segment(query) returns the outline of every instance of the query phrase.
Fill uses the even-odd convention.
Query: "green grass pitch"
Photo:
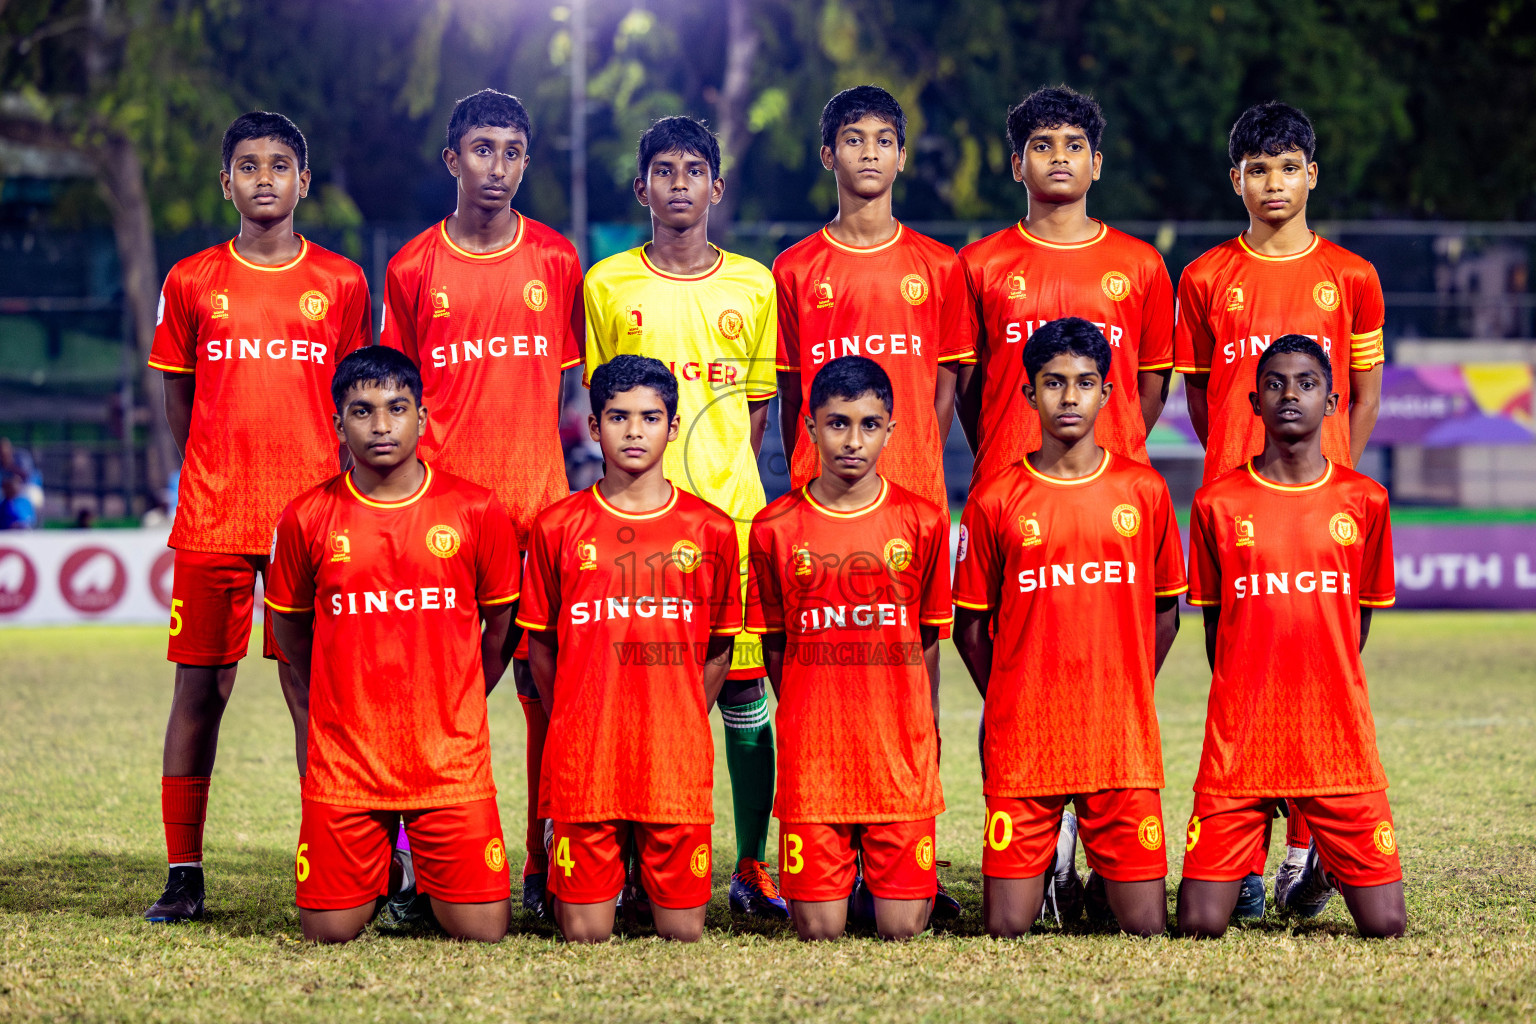
[[[723,757],[718,758],[715,895],[705,941],[688,948],[633,935],[601,948],[567,949],[519,914],[507,941],[490,948],[370,933],[346,949],[319,948],[300,941],[290,879],[299,805],[287,718],[272,667],[248,659],[224,725],[207,837],[210,918],[179,929],[151,926],[138,919],[164,880],[158,797],[159,752],[170,687],[162,630],[104,628],[0,632],[0,1020],[241,1020],[1050,1021],[1305,1021],[1532,1020],[1536,1005],[1536,615],[1378,613],[1366,658],[1407,881],[1409,936],[1396,942],[1358,940],[1338,899],[1318,921],[1296,925],[1273,915],[1218,942],[1143,941],[1077,931],[997,943],[979,935],[981,797],[975,738],[980,703],[947,644],[944,659],[945,790],[949,809],[939,822],[939,855],[954,862],[943,876],[966,910],[956,926],[905,944],[883,944],[867,936],[811,947],[799,945],[785,928],[736,926],[724,908],[732,828]],[[1171,911],[1201,737],[1207,684],[1197,618],[1189,617],[1157,687],[1168,781],[1164,806],[1172,842]],[[492,737],[509,852],[518,867],[523,807],[521,713],[508,684],[491,699]]]

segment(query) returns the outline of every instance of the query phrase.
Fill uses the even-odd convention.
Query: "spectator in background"
[[[74,525],[76,529],[90,529],[96,527],[96,515],[90,508],[80,508],[77,513]]]
[[[8,437],[0,437],[0,477],[18,476],[22,482],[22,494],[32,506],[34,521],[43,507],[44,499],[42,484],[42,477],[30,452],[24,448],[17,448]]]
[[[0,529],[32,529],[37,527],[36,514],[33,504],[25,495],[25,485],[21,476],[16,473],[6,472],[0,485],[3,489],[3,500],[0,500]]]

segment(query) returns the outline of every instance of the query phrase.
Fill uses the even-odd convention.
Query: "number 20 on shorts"
[[[994,851],[1000,852],[1005,850],[1010,846],[1013,835],[1013,825],[1011,817],[1006,811],[999,810],[993,813],[988,821],[985,832],[985,842]]]

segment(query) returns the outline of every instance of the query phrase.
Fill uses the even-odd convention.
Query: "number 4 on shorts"
[[[572,874],[575,863],[570,851],[570,838],[562,835],[557,845],[555,857],[555,865],[564,870],[564,875],[569,878]]]

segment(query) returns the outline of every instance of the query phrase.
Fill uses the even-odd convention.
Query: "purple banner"
[[[1532,416],[1532,368],[1524,364],[1470,364],[1389,366],[1384,369],[1380,414],[1370,441],[1372,445],[1414,444],[1430,447],[1450,447],[1469,444],[1497,445],[1530,443],[1533,439]]]
[[[1397,609],[1536,609],[1536,523],[1471,526],[1407,526],[1393,529],[1396,576]]]

